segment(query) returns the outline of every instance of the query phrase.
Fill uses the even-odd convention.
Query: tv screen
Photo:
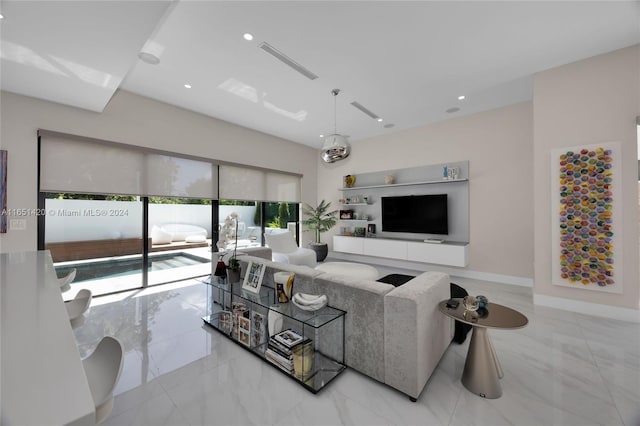
[[[382,231],[391,232],[400,232],[434,234],[444,235],[448,234],[448,221],[447,194],[434,194],[430,195],[420,195],[388,197],[382,197]]]

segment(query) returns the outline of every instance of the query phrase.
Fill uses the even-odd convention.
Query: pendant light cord
[[[334,92],[334,134],[337,134],[337,94],[338,93]]]
[[[334,97],[334,134],[337,134],[337,97],[340,92],[340,89],[333,89],[331,92]]]

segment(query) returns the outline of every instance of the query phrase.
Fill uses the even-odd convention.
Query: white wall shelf
[[[408,182],[404,183],[376,185],[355,187],[347,187],[339,188],[340,191],[354,191],[367,189],[380,188],[384,188],[399,187],[417,185],[440,184],[452,183],[461,182],[466,182],[469,180],[465,178],[466,179],[445,179],[433,180],[414,182]]]
[[[369,222],[369,220],[367,219],[338,219],[339,221],[344,222]]]
[[[372,204],[366,203],[346,203],[344,204],[339,204],[342,206],[365,206],[370,205]]]

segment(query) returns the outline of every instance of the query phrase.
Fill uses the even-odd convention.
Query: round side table
[[[460,297],[457,308],[447,308],[447,300],[441,301],[438,308],[443,314],[456,320],[471,325],[473,329],[461,382],[469,391],[484,398],[495,399],[503,395],[500,380],[504,375],[488,332],[488,328],[505,329],[517,329],[525,327],[528,322],[527,317],[514,309],[495,303],[489,303],[484,310],[474,311],[466,310]]]

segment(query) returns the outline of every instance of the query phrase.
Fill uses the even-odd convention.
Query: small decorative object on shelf
[[[313,295],[301,293],[296,293],[291,300],[294,305],[303,310],[308,311],[315,311],[320,309],[327,304],[328,300],[326,295]]]
[[[284,318],[282,314],[273,310],[269,310],[268,315],[268,332],[270,336],[272,336],[278,333],[282,330],[283,322]],[[273,306],[278,308],[278,305]]]
[[[354,175],[348,175],[344,176],[344,186],[347,188],[352,188],[355,183],[356,179]]]
[[[239,341],[246,346],[250,346],[251,324],[249,318],[244,317],[240,317],[238,323],[239,321],[239,328],[238,326],[239,331],[238,338]]]
[[[245,275],[242,287],[243,290],[247,290],[255,293],[259,293],[260,288],[263,278],[264,273],[267,265],[258,262],[250,261],[248,267],[247,273]]]
[[[313,355],[314,353],[313,342],[310,340],[299,344],[292,349],[293,359],[294,375],[299,379],[306,380],[313,368]]]
[[[216,268],[213,276],[226,278],[227,275],[226,270],[226,265],[223,260],[225,253],[223,252],[219,253],[219,257],[216,266]]]
[[[340,219],[345,220],[353,219],[353,210],[340,210],[340,211],[339,215]]]
[[[367,234],[370,236],[376,233],[376,225],[374,224],[368,224],[367,227]]]
[[[240,282],[241,271],[240,268],[240,264],[237,258],[237,243],[239,216],[236,212],[232,212],[226,219],[221,229],[220,228],[219,240],[216,245],[220,251],[225,251],[232,240],[234,240],[234,244],[233,253],[230,259],[229,259],[226,271],[230,283]]]
[[[363,203],[365,204],[369,204],[369,197],[367,196],[363,196]]]
[[[222,332],[227,333],[231,333],[233,324],[232,313],[233,312],[227,311],[223,311],[219,312],[219,327]]]
[[[466,310],[471,311],[475,311],[477,310],[479,306],[477,298],[474,296],[467,295],[469,296],[465,296],[463,300],[463,304]]]
[[[295,274],[288,272],[275,272],[274,275],[274,285],[275,285],[277,301],[280,303],[287,303],[291,300],[292,294],[292,290],[295,278]]]
[[[477,322],[479,315],[477,311],[471,310],[465,310],[463,313],[463,317],[466,321],[473,322]]]
[[[257,347],[267,342],[267,321],[264,314],[254,311],[253,310],[251,317],[251,344],[253,347]]]
[[[232,327],[232,336],[237,339],[239,339],[240,318],[248,319],[250,312],[245,303],[241,302],[235,302],[232,307],[232,318],[233,322]]]
[[[459,168],[457,167],[451,167],[449,168],[448,169],[448,179],[450,180],[454,180],[458,179],[459,175]]]
[[[392,175],[386,175],[384,178],[384,182],[386,185],[390,185],[394,183],[394,176]]]
[[[448,167],[446,165],[443,168],[443,179],[447,180],[448,178],[449,180]]]
[[[478,308],[486,308],[489,302],[487,297],[482,295],[481,295],[476,296],[476,297],[478,304]]]
[[[355,226],[353,235],[356,237],[365,237],[366,231],[365,227],[356,227]]]

